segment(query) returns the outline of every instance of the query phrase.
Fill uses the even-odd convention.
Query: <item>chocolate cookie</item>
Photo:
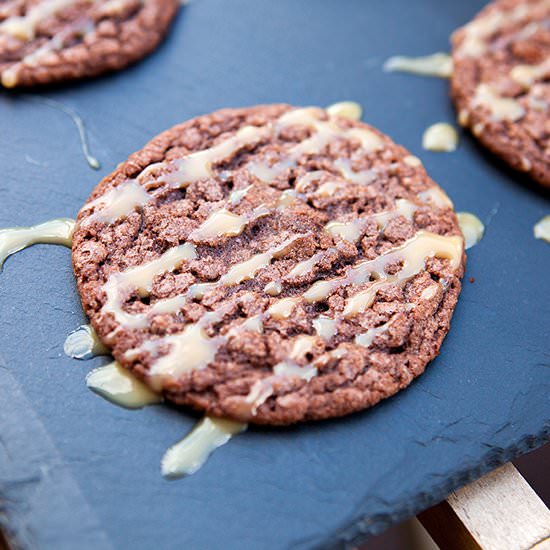
[[[497,0],[483,9],[474,20],[455,32],[452,38],[454,71],[451,82],[451,93],[458,112],[460,124],[469,128],[482,144],[514,168],[527,173],[538,182],[546,186],[550,185],[550,0]]]
[[[294,109],[283,104],[242,109],[227,109],[183,123],[159,135],[103,180],[78,215],[73,247],[73,263],[83,306],[98,334],[113,351],[115,358],[171,401],[247,422],[281,424],[338,416],[369,407],[408,385],[437,354],[446,334],[461,285],[465,257],[461,233],[449,199],[427,175],[418,159],[366,124],[334,116],[319,108]]]
[[[27,87],[93,76],[122,68],[150,53],[161,41],[178,9],[178,0],[6,0],[0,4],[0,72],[2,86],[9,88],[20,86]]]

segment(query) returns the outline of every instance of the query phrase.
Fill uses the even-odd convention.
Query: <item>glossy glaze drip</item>
[[[133,409],[139,409],[151,404],[162,402],[161,396],[153,391],[147,386],[136,378],[127,370],[114,361],[108,365],[95,369],[89,373],[86,379],[87,386],[93,391],[110,402],[124,408]]]
[[[75,224],[74,220],[67,218],[58,218],[38,225],[27,227],[19,227],[0,229],[0,268],[8,257],[17,252],[35,244],[54,244],[71,247],[72,243],[72,237]]]
[[[457,149],[459,139],[457,131],[453,126],[447,123],[436,123],[427,128],[424,133],[422,139],[422,145],[424,149],[437,152],[451,152]]]
[[[457,212],[457,216],[461,230],[463,234],[465,243],[465,249],[469,249],[478,243],[483,237],[485,229],[484,225],[478,217],[473,214],[466,212]]]
[[[161,464],[162,475],[169,478],[175,478],[193,474],[200,469],[214,450],[228,442],[233,436],[246,430],[248,425],[226,419],[205,416],[185,438],[168,449],[163,458]]]
[[[388,59],[384,65],[384,70],[388,72],[403,72],[426,76],[445,78],[449,78],[452,74],[453,70],[453,64],[451,56],[448,54],[439,52],[431,55],[418,57],[395,56]]]
[[[110,351],[101,341],[93,327],[89,324],[84,324],[79,327],[70,333],[66,339],[64,345],[64,353],[69,357],[81,360],[87,360],[97,356],[108,355]]]
[[[489,84],[479,84],[472,103],[473,107],[480,106],[488,109],[495,120],[502,120],[515,121],[521,119],[525,114],[525,110],[521,104],[514,98],[500,96]]]
[[[91,154],[88,142],[86,128],[83,120],[77,112],[72,108],[58,101],[46,97],[30,94],[20,96],[31,101],[45,105],[63,113],[69,117],[77,128],[82,152],[88,164],[92,169],[96,170],[101,167],[100,162]]]
[[[356,102],[348,101],[344,101],[342,102],[338,102],[331,105],[326,108],[327,113],[331,116],[337,116],[353,120],[360,121],[362,114],[362,108],[360,104]]]
[[[462,255],[462,239],[458,237],[445,237],[420,230],[414,237],[399,247],[392,249],[373,260],[363,261],[349,268],[345,276],[316,282],[303,295],[305,300],[312,303],[326,300],[333,293],[339,289],[351,285],[361,285],[369,282],[372,277],[376,279],[368,290],[362,291],[348,299],[344,315],[350,315],[356,313],[370,305],[378,289],[388,284],[394,284],[406,280],[419,272],[424,266],[426,257],[434,256],[451,259],[453,269],[459,266]],[[395,275],[389,275],[385,273],[385,266],[395,262],[403,262],[403,268]]]
[[[534,227],[533,230],[535,238],[544,240],[550,243],[550,215],[543,217]]]

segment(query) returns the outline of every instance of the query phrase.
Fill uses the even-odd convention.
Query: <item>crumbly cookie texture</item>
[[[550,0],[498,0],[488,5],[469,23],[455,32],[452,38],[454,71],[451,82],[451,94],[457,109],[459,122],[470,129],[482,144],[514,168],[528,174],[543,186],[550,186],[550,63]]]
[[[172,20],[177,12],[179,4],[177,0],[6,0],[0,7],[0,81],[5,88],[36,86],[94,76],[123,68],[154,50],[165,35]]]
[[[465,259],[463,239],[449,198],[427,175],[419,160],[369,125],[334,116],[319,108],[296,109],[284,104],[220,111],[185,122],[157,136],[100,183],[78,215],[73,247],[73,263],[82,303],[97,332],[119,362],[173,402],[245,422],[280,424],[339,416],[369,407],[407,386],[438,353],[460,291]]]

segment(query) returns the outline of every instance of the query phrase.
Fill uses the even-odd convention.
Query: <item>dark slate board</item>
[[[550,246],[532,237],[532,225],[550,210],[549,198],[484,154],[468,136],[455,154],[433,154],[420,149],[421,132],[432,122],[454,119],[445,81],[382,73],[380,64],[393,53],[422,54],[448,49],[448,34],[478,11],[483,1],[315,0],[193,0],[180,14],[169,39],[156,54],[121,74],[41,92],[78,110],[87,123],[92,149],[104,167],[95,173],[83,161],[74,126],[63,113],[12,94],[0,93],[0,226],[28,224],[60,216],[73,216],[101,176],[158,132],[189,117],[224,107],[284,101],[300,105],[325,105],[347,98],[362,103],[366,119],[420,156],[433,177],[447,190],[459,210],[473,211],[488,223],[485,239],[469,253],[467,277],[475,277],[475,284],[466,283],[440,358],[408,390],[369,411],[339,420],[279,430],[253,429],[218,451],[201,471],[188,479],[168,482],[160,476],[159,463],[164,450],[183,435],[195,421],[190,414],[161,406],[135,412],[116,408],[85,389],[84,374],[106,359],[81,364],[64,356],[62,348],[66,334],[85,320],[75,290],[68,249],[40,245],[9,259],[0,278],[0,523],[15,545],[44,550],[124,548],[260,548],[265,549],[334,547],[357,541],[444,498],[450,490],[493,467],[543,443],[549,436],[550,357],[548,347],[550,308]]]

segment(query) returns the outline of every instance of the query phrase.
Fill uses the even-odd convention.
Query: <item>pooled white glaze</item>
[[[162,402],[162,397],[158,394],[154,392],[142,382],[136,378],[126,369],[121,366],[115,361],[109,364],[91,371],[86,378],[86,384],[93,391],[110,402],[119,406],[130,409],[139,409],[151,404]]]
[[[233,436],[246,430],[248,425],[226,419],[205,416],[193,429],[187,436],[167,450],[162,459],[161,466],[162,476],[174,478],[192,474],[199,470],[214,450],[228,442]]]
[[[465,240],[465,249],[469,249],[478,243],[483,237],[485,228],[484,225],[478,217],[473,214],[466,212],[458,212],[457,214],[458,221]]]
[[[440,52],[427,56],[417,57],[395,56],[388,59],[384,65],[385,72],[405,72],[425,76],[448,78],[452,75],[453,69],[452,57],[445,53]]]
[[[75,224],[74,220],[66,218],[59,218],[33,226],[27,227],[17,227],[0,229],[0,268],[8,257],[13,254],[35,244],[56,244],[71,247],[72,243],[72,237]]]
[[[448,123],[441,122],[432,125],[425,130],[422,139],[422,145],[424,149],[436,152],[451,152],[457,149],[459,137],[456,129]]]
[[[535,238],[544,240],[550,243],[550,215],[548,215],[543,218],[535,225],[533,229]]]

